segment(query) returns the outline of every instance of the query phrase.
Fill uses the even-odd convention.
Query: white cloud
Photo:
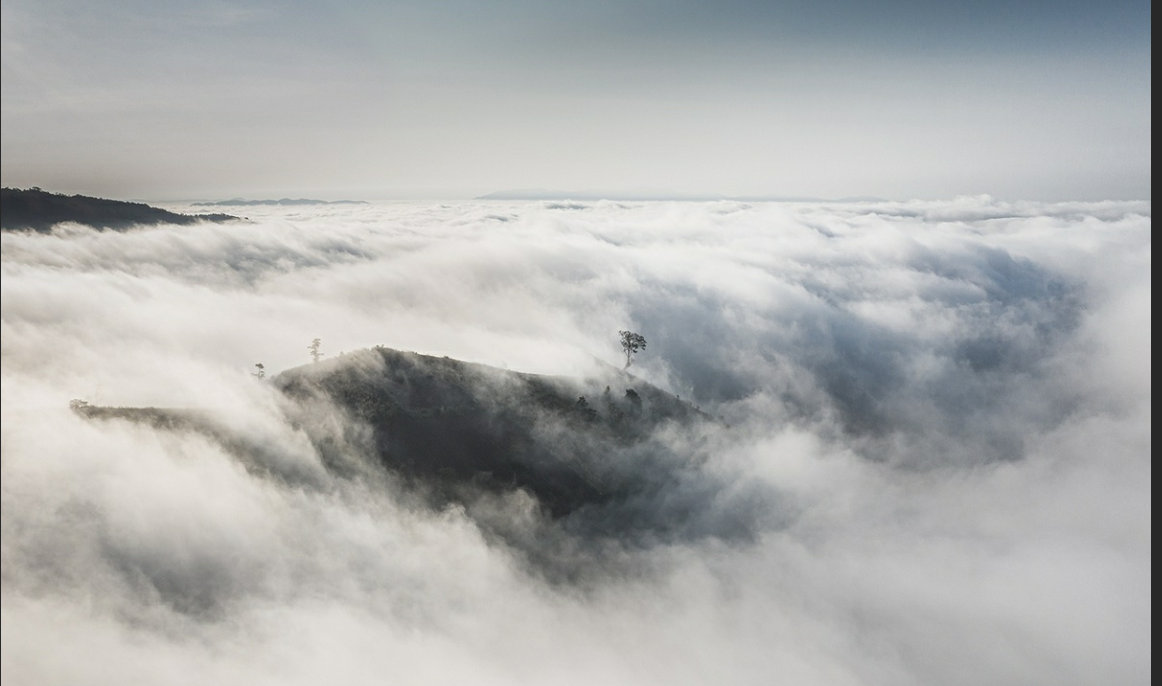
[[[153,228],[117,234],[63,226],[52,235],[2,234],[3,676],[27,683],[221,682],[612,683],[1146,683],[1150,675],[1150,204],[1007,205],[986,197],[947,202],[825,205],[717,203],[496,203],[248,208],[252,223]],[[356,431],[338,415],[319,414],[314,428],[288,424],[285,401],[248,375],[260,361],[273,373],[309,361],[306,345],[318,336],[328,357],[377,344],[543,373],[580,374],[594,356],[618,364],[617,329],[639,330],[650,341],[633,366],[640,376],[727,419],[732,427],[700,437],[710,462],[668,494],[729,515],[744,500],[769,511],[750,543],[694,537],[621,550],[616,573],[576,586],[546,583],[466,509],[431,511],[374,468],[350,478],[328,474],[305,431]],[[108,405],[199,407],[224,411],[224,432],[256,448],[246,458],[201,432],[156,430],[115,420],[83,420],[64,408],[76,397]],[[528,503],[498,500],[493,516],[518,513]]]

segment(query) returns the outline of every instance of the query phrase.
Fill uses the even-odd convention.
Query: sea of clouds
[[[6,683],[439,684],[1146,684],[1151,677],[1151,203],[1011,203],[977,197],[900,203],[477,202],[245,208],[248,222],[103,232],[65,224],[50,234],[2,234],[1,675]],[[649,341],[630,371],[721,419],[723,427],[698,439],[714,494],[690,501],[707,510],[751,491],[770,512],[746,538],[679,537],[618,549],[610,572],[575,584],[549,580],[462,508],[422,508],[373,464],[352,476],[329,473],[274,386],[251,375],[262,362],[269,376],[310,361],[307,346],[318,337],[328,358],[377,344],[539,374],[584,375],[599,360],[620,366],[619,329],[638,331]],[[85,418],[67,408],[73,398],[100,405],[208,409],[264,450],[275,471],[310,476],[273,480],[207,436]],[[506,503],[500,515],[536,518],[536,509]],[[673,499],[702,491],[687,482]]]

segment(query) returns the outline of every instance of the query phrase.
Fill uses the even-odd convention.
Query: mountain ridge
[[[460,510],[489,536],[507,544],[548,577],[567,580],[603,567],[611,550],[710,538],[732,541],[751,540],[770,514],[769,494],[758,484],[741,484],[708,467],[713,436],[729,427],[685,401],[608,364],[583,377],[538,375],[378,346],[287,369],[267,380],[284,400],[284,421],[309,440],[321,465],[293,464],[238,425],[237,419],[199,410],[96,407],[77,400],[73,409],[89,420],[122,420],[167,432],[194,433],[213,439],[247,468],[293,487],[319,488],[330,479],[378,481],[382,475],[421,507]]]
[[[25,189],[4,187],[0,192],[0,231],[30,230],[45,234],[58,224],[69,222],[79,223],[99,229],[126,230],[136,226],[163,224],[188,225],[201,222],[224,222],[239,221],[244,218],[226,214],[205,214],[191,215],[176,213],[142,203],[114,200],[81,195],[67,195],[49,192],[36,187]]]
[[[234,198],[229,200],[192,202],[192,206],[202,206],[211,207],[215,206],[228,207],[251,206],[294,206],[333,205],[365,205],[370,203],[360,200],[335,200],[331,201],[307,198],[297,198],[263,199],[249,200],[241,198]]]

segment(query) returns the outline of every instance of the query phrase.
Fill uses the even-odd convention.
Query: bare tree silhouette
[[[632,363],[632,356],[640,350],[645,349],[647,343],[645,338],[639,334],[621,329],[620,333],[621,345],[626,356],[626,361],[623,370],[627,370]]]

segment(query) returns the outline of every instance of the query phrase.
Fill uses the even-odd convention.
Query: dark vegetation
[[[639,482],[640,460],[625,471],[619,455],[645,443],[664,426],[688,427],[711,419],[673,396],[614,370],[599,379],[583,380],[510,372],[451,359],[380,348],[284,372],[274,380],[284,393],[303,402],[324,397],[373,429],[375,455],[383,465],[413,481],[425,483],[441,501],[463,501],[473,496],[462,487],[495,491],[523,489],[534,496],[551,518],[562,518],[589,506],[628,496],[647,485]],[[658,458],[639,455],[638,460]]]
[[[269,381],[286,397],[287,419],[310,439],[331,478],[356,479],[376,473],[384,475],[419,506],[439,510],[459,506],[487,533],[520,553],[535,568],[556,579],[573,579],[595,569],[608,569],[608,557],[634,548],[711,537],[727,540],[748,540],[773,509],[761,487],[741,485],[707,468],[709,438],[726,427],[693,406],[610,365],[588,379],[533,375],[380,347],[339,356],[283,372]],[[288,466],[262,442],[203,412],[149,408],[104,408],[77,401],[72,409],[91,419],[132,421],[166,431],[195,432],[214,439],[253,471],[299,486],[320,479],[308,469]]]
[[[4,188],[0,192],[0,230],[30,230],[48,233],[57,223],[74,222],[100,229],[124,230],[135,226],[167,223],[185,225],[206,221],[213,222],[237,221],[241,218],[225,214],[210,214],[188,215],[176,213],[144,204],[76,195],[71,196],[47,192],[38,188],[26,189]]]

